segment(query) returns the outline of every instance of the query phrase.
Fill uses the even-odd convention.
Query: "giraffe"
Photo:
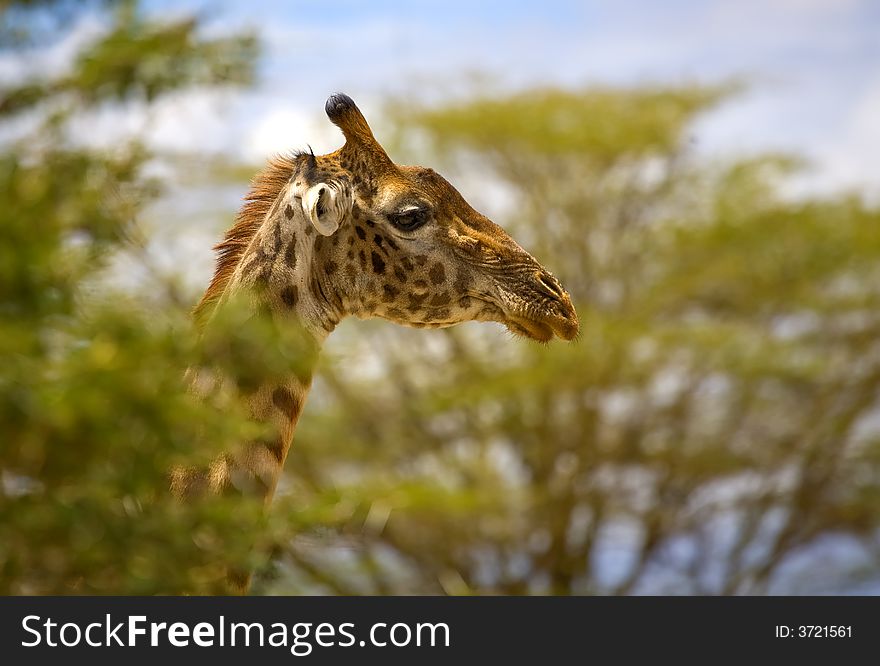
[[[347,95],[336,93],[325,102],[326,116],[343,132],[344,146],[328,155],[317,156],[311,151],[276,157],[255,178],[235,222],[217,247],[216,271],[194,314],[201,328],[210,328],[213,316],[231,299],[246,295],[248,308],[282,330],[296,330],[302,363],[242,389],[252,419],[267,426],[269,435],[216,459],[207,469],[173,469],[171,476],[172,491],[181,499],[233,490],[255,493],[270,503],[292,441],[294,430],[310,386],[313,367],[322,343],[344,317],[380,318],[415,328],[440,328],[471,320],[501,322],[514,334],[546,343],[555,336],[567,341],[577,336],[579,323],[570,298],[557,279],[493,222],[472,208],[452,185],[430,168],[396,165],[375,138],[361,111]]]

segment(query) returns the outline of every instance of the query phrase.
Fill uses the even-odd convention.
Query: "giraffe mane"
[[[266,166],[252,178],[249,190],[244,198],[244,203],[236,216],[234,225],[227,230],[222,241],[212,248],[217,254],[214,274],[208,287],[193,312],[198,324],[203,323],[225,290],[250,242],[262,224],[282,189],[288,182],[296,166],[296,161],[302,153],[296,153],[272,156]]]

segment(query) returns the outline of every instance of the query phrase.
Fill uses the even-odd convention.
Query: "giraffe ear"
[[[333,183],[319,183],[309,188],[303,195],[302,204],[305,214],[316,230],[323,236],[331,236],[338,228],[351,209],[352,203],[351,193],[347,187]]]

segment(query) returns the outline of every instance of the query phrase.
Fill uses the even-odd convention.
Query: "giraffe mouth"
[[[514,334],[540,342],[548,342],[556,336],[563,340],[569,341],[576,337],[578,332],[578,324],[576,316],[568,317],[550,314],[542,316],[506,313],[504,324]]]
[[[481,319],[503,323],[509,331],[518,336],[545,343],[556,337],[569,342],[576,337],[579,331],[579,324],[576,312],[567,294],[564,291],[560,298],[553,300],[551,308],[537,312],[527,306],[518,298],[509,296],[502,291],[498,296],[494,297],[484,293],[470,292],[472,297],[488,306]]]

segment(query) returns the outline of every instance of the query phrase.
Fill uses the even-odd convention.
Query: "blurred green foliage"
[[[160,23],[142,18],[136,2],[127,1],[107,4],[114,10],[112,28],[78,55],[69,74],[49,80],[30,82],[4,90],[0,110],[0,116],[19,112],[52,99],[56,101],[93,105],[103,101],[118,101],[136,99],[152,101],[162,94],[187,86],[248,83],[252,80],[254,63],[258,54],[258,44],[255,35],[246,34],[207,40],[198,34],[198,21],[192,18]]]
[[[138,235],[137,216],[160,193],[158,184],[143,176],[144,165],[154,156],[135,141],[104,153],[78,147],[69,138],[69,121],[108,99],[151,101],[166,92],[189,85],[244,84],[251,80],[256,52],[253,37],[206,40],[198,37],[196,21],[157,24],[142,18],[133,2],[101,4],[108,31],[80,52],[69,72],[55,80],[17,86],[2,92],[1,113],[44,113],[37,131],[3,146],[0,162],[0,593],[95,593],[224,592],[226,564],[245,566],[261,561],[252,546],[271,534],[259,508],[240,499],[183,507],[167,493],[170,466],[233,448],[247,425],[235,396],[219,396],[216,404],[201,404],[187,394],[182,371],[201,356],[187,315],[168,298],[161,317],[131,295],[114,288],[106,276],[107,264]],[[264,339],[233,340],[228,346],[248,347],[262,350]],[[159,281],[149,287],[160,294],[172,287]]]
[[[206,40],[196,20],[148,21],[133,2],[87,4],[107,17],[108,27],[57,80],[22,81],[0,93],[0,112],[9,121],[25,113],[41,119],[38,130],[0,153],[0,593],[207,593],[224,591],[224,565],[259,568],[256,593],[748,593],[851,590],[878,579],[880,324],[880,212],[851,196],[817,200],[784,198],[781,183],[800,163],[779,154],[717,164],[692,154],[689,134],[696,120],[736,91],[736,86],[526,91],[425,107],[399,100],[388,109],[397,161],[437,166],[482,210],[498,209],[497,221],[558,276],[577,302],[583,329],[579,341],[542,346],[511,338],[494,325],[470,324],[443,331],[408,330],[382,322],[346,322],[331,336],[295,439],[278,496],[269,514],[238,497],[183,507],[166,493],[168,468],[229,451],[250,432],[233,394],[202,405],[185,392],[183,369],[205,362],[258,375],[295,363],[266,331],[245,327],[234,310],[199,345],[186,311],[198,294],[181,296],[178,285],[146,272],[147,285],[133,293],[116,288],[106,269],[120,251],[137,253],[138,220],[163,191],[143,170],[153,155],[136,141],[103,153],[75,146],[68,138],[69,120],[102,104],[133,100],[148,104],[169,91],[192,85],[248,85],[258,52],[252,35]],[[13,3],[7,49],[29,43],[27,11],[78,12],[77,3]],[[845,549],[847,566],[823,558],[828,544]],[[199,159],[175,155],[184,172]],[[217,180],[242,177],[233,164]]]

